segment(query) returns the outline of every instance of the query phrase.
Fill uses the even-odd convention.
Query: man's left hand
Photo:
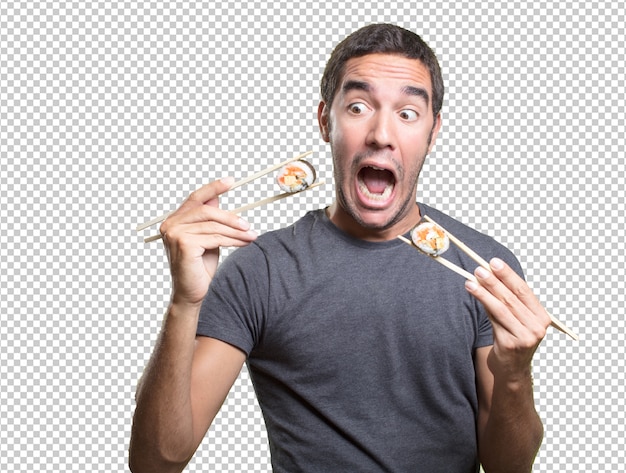
[[[481,267],[476,269],[475,274],[479,284],[467,280],[466,287],[469,292],[482,302],[489,314],[493,326],[494,344],[488,360],[489,367],[495,378],[501,381],[512,382],[520,381],[530,375],[531,360],[538,346],[545,336],[548,327],[551,323],[550,317],[526,282],[502,260],[495,258],[490,261],[491,272]]]

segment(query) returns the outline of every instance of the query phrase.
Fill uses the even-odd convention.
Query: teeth
[[[393,189],[393,185],[387,185],[383,193],[379,194],[374,193],[370,192],[365,183],[359,180],[358,184],[361,192],[369,199],[382,201],[389,198]]]

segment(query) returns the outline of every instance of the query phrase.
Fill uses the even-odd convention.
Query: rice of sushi
[[[314,167],[308,162],[304,160],[297,160],[286,165],[281,168],[276,178],[277,183],[283,192],[292,193],[298,192],[304,190],[313,184],[316,179],[316,172]]]
[[[429,222],[422,222],[413,228],[410,233],[411,239],[416,246],[423,252],[432,256],[437,256],[445,252],[449,247],[450,242],[448,237],[444,230],[436,224]]]

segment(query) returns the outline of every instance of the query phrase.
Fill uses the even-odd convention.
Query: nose
[[[367,145],[382,149],[388,147],[394,150],[395,146],[395,140],[394,142],[395,133],[393,127],[393,120],[389,115],[381,111],[376,112],[370,121],[370,127],[366,138],[367,142]]]

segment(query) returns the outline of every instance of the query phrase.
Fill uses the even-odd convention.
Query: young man
[[[218,208],[217,197],[229,189],[233,179],[218,180],[196,191],[161,227],[173,282],[171,300],[160,337],[139,386],[130,449],[130,468],[135,472],[180,472],[195,452],[245,361],[266,420],[274,472],[386,471],[477,472],[481,462],[486,472],[529,472],[542,439],[542,426],[534,407],[530,362],[551,321],[522,278],[518,261],[501,245],[424,204],[416,203],[417,180],[426,155],[432,150],[441,126],[442,79],[435,55],[417,35],[392,25],[370,25],[348,36],[334,51],[324,73],[318,118],[323,139],[331,145],[337,198],[330,208],[312,211],[290,227],[257,237],[244,220]],[[478,284],[469,283],[396,239],[397,235],[406,234],[426,213],[491,261],[492,272],[476,269]],[[445,257],[471,271],[476,267],[463,253],[451,248]],[[218,269],[217,263],[220,246],[241,246]]]

